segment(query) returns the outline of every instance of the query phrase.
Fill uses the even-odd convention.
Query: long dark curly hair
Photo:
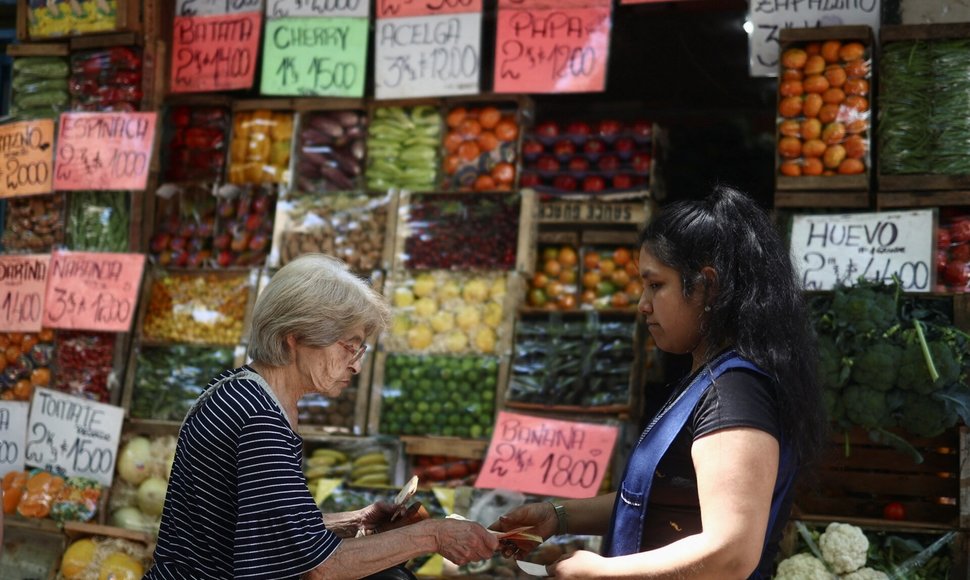
[[[676,202],[668,206],[640,232],[639,244],[665,264],[680,272],[685,296],[691,296],[697,287],[706,283],[700,271],[709,265],[716,271],[716,279],[705,327],[710,360],[723,348],[731,346],[770,375],[775,381],[783,436],[803,463],[812,459],[822,444],[827,428],[817,377],[817,348],[804,297],[789,251],[766,213],[746,195],[730,187],[716,186],[712,194],[702,200]]]

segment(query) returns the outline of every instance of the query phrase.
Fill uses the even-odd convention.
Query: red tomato
[[[937,231],[937,244],[940,249],[945,249],[949,247],[952,242],[950,231],[944,227],[941,226]]]
[[[966,287],[970,278],[970,272],[968,268],[967,262],[953,261],[947,265],[944,274],[946,284],[953,287],[962,288]]]
[[[952,241],[957,243],[970,241],[970,220],[961,220],[953,223],[951,226],[950,230]]]
[[[955,261],[959,261],[966,262],[970,261],[970,242],[952,246],[950,249],[950,258]]]
[[[899,502],[890,502],[884,506],[883,514],[885,519],[898,521],[906,519],[905,506]]]

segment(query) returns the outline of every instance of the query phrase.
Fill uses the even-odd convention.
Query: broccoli
[[[827,336],[818,336],[818,353],[819,357],[818,376],[820,385],[825,388],[830,389],[841,389],[844,385],[846,381],[846,377],[843,371],[843,364],[841,353],[832,338]]]
[[[834,422],[841,421],[845,416],[845,409],[842,403],[842,398],[839,392],[831,389],[825,389],[822,393],[822,399],[829,419]]]
[[[890,342],[879,342],[868,348],[854,359],[851,376],[854,382],[881,391],[887,391],[896,386],[899,361],[903,350]]]
[[[895,324],[897,320],[896,303],[892,295],[869,288],[857,288],[847,290],[837,291],[833,299],[831,309],[839,323],[854,328],[857,335],[867,335],[871,336],[883,333]]]
[[[925,395],[932,393],[960,379],[961,367],[957,354],[948,343],[941,341],[935,341],[928,344],[928,349],[939,377],[936,381],[933,380],[923,350],[918,342],[909,342],[905,347],[900,362],[899,372],[896,383],[899,388]]]
[[[955,381],[959,381],[961,373],[961,365],[957,353],[951,345],[946,342],[940,341],[934,341],[929,344],[929,350],[939,377],[934,383],[934,391],[942,388]]]
[[[905,394],[904,402],[898,413],[898,424],[911,434],[920,437],[936,437],[955,425],[958,420],[958,415],[950,409],[947,404],[930,396],[909,392]]]
[[[842,399],[847,419],[857,425],[870,429],[892,427],[894,422],[890,413],[891,409],[885,392],[857,384],[850,384],[843,390]]]

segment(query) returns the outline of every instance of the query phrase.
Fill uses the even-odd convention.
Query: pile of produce
[[[55,345],[55,375],[54,388],[62,392],[108,404],[110,399],[109,382],[114,369],[115,340],[117,335],[113,333],[100,333],[69,331],[60,331],[57,335]]]
[[[212,248],[216,225],[216,199],[208,187],[201,185],[188,185],[178,187],[164,186],[156,193],[156,222],[150,244],[150,254],[160,266],[168,268],[199,268],[209,265],[213,256]]]
[[[498,370],[498,361],[491,357],[420,356],[391,354],[387,356],[384,371],[384,382],[381,392],[381,433],[392,435],[437,435],[478,438],[490,436],[493,424],[494,402]]]
[[[652,123],[646,121],[622,122],[611,118],[589,123],[580,121],[565,123],[550,121],[539,123],[523,143],[522,150],[524,166],[519,185],[550,193],[569,193],[580,192],[590,194],[625,191],[647,187],[652,160]]]
[[[538,247],[538,258],[536,272],[530,282],[527,302],[531,307],[553,310],[573,310],[578,307],[579,285],[579,258],[576,249],[570,245],[547,245]]]
[[[625,247],[608,248],[602,247],[589,247],[582,250],[582,272],[580,272],[580,260],[575,249],[571,245],[549,246],[540,247],[536,272],[530,282],[527,303],[532,307],[550,310],[573,310],[578,307],[601,309],[626,309],[635,307],[643,290],[635,252]]]
[[[0,348],[3,352],[0,362],[0,399],[8,400],[31,401],[35,387],[48,387],[51,382],[51,366],[54,353],[54,332],[46,329],[37,334],[27,333],[0,333]]]
[[[230,116],[228,109],[221,107],[199,107],[177,106],[169,109],[165,127],[169,131],[164,163],[165,180],[169,182],[213,182],[220,181],[225,164]]]
[[[183,274],[159,271],[152,282],[147,310],[142,330],[142,338],[149,341],[164,341],[218,345],[236,345],[241,341],[251,285],[248,273],[238,274]]]
[[[306,449],[303,470],[310,490],[315,492],[319,479],[343,479],[354,485],[388,485],[392,483],[397,453],[390,445],[382,445],[380,441],[370,438],[343,442],[337,441],[332,444]]]
[[[383,192],[396,188],[411,191],[430,191],[435,189],[442,124],[441,114],[432,106],[418,106],[413,108],[393,107],[383,107],[377,109],[368,129],[366,185],[369,190]]]
[[[24,518],[50,518],[57,522],[74,521],[90,521],[95,515],[102,492],[102,488],[96,481],[82,477],[71,477],[65,478],[46,471],[34,469],[30,471],[11,471],[5,475],[2,482],[4,514],[11,514],[15,512]]]
[[[288,183],[291,142],[293,131],[293,114],[288,112],[277,112],[266,110],[236,112],[233,121],[232,140],[230,146],[230,161],[228,175],[228,182],[234,184]]]
[[[6,199],[6,224],[2,237],[4,251],[21,251],[39,253],[50,253],[54,246],[63,245],[65,233],[65,218],[64,214],[65,194],[61,193],[13,198]]]
[[[366,115],[354,111],[334,111],[330,112],[312,112],[301,116],[296,169],[296,189],[302,193],[315,194],[337,192],[358,191],[362,189],[363,162],[365,155],[364,133],[367,125]]]
[[[419,273],[415,278],[397,277],[388,282],[388,291],[392,297],[393,317],[391,329],[385,344],[387,350],[394,352],[494,353],[502,337],[507,285],[505,275],[496,273],[466,274],[439,271]]]
[[[59,574],[59,578],[66,580],[87,580],[91,579],[116,580],[140,580],[146,571],[151,560],[151,554],[146,546],[125,539],[94,536],[76,540],[69,545],[62,556]]]
[[[150,438],[138,435],[130,438],[120,447],[117,463],[117,476],[111,491],[109,508],[112,525],[123,528],[157,535],[169,478],[174,461],[177,441],[175,437],[171,435]]]
[[[520,321],[516,328],[515,351],[507,401],[553,406],[560,405],[591,407],[630,404],[630,377],[634,354],[633,345],[634,321],[603,321],[593,312],[582,319],[563,320],[561,315],[549,315],[548,319],[532,318]]]
[[[32,40],[40,38],[57,37],[97,32],[114,31],[117,27],[117,0],[79,0],[71,3],[57,2],[36,2],[27,4],[27,31]]]
[[[449,487],[469,486],[473,485],[482,466],[482,461],[478,459],[468,459],[444,456],[432,456],[423,455],[415,457],[412,474],[418,477],[421,485],[426,486]]]
[[[298,418],[300,425],[327,427],[339,432],[356,433],[360,427],[356,422],[356,408],[358,393],[359,375],[355,375],[352,379],[350,386],[342,392],[338,398],[334,399],[320,395],[311,394],[303,397],[297,402]]]
[[[464,270],[509,270],[514,268],[518,238],[520,207],[520,199],[517,195],[501,194],[450,195],[446,194],[411,195],[410,202],[402,216],[405,230],[404,257],[405,268],[411,270],[447,269]]]
[[[779,172],[784,176],[853,175],[864,173],[868,164],[871,72],[869,51],[862,42],[829,40],[787,48],[781,55],[782,72],[779,84],[778,131]]]
[[[19,57],[14,60],[12,80],[12,105],[9,113],[23,120],[52,118],[56,119],[59,114],[67,109],[70,99],[68,88],[69,63],[65,57]]]
[[[857,425],[872,431],[874,436],[891,437],[887,430],[897,426],[912,437],[935,437],[961,420],[970,424],[970,386],[968,382],[970,336],[951,326],[946,315],[932,309],[931,304],[901,297],[898,285],[874,285],[860,280],[856,286],[838,288],[830,295],[816,297],[812,304],[815,315],[819,352],[819,378],[830,419],[846,426]]]
[[[323,253],[341,258],[357,273],[366,276],[381,267],[388,224],[391,196],[341,195],[324,196],[298,194],[278,203],[277,218],[284,219],[285,226],[281,235],[279,254],[279,265],[284,265],[303,254],[312,253]]]
[[[970,101],[970,39],[926,40],[892,42],[883,44],[880,62],[880,113],[879,118],[880,172],[884,174],[929,174],[956,175],[970,173],[970,121],[965,114]]]
[[[937,278],[941,291],[958,292],[965,292],[970,291],[970,208],[964,207],[948,207],[940,209],[940,221],[937,231]]]
[[[442,189],[450,191],[511,191],[515,181],[519,128],[515,110],[498,108],[494,106],[474,107],[456,106],[447,113],[446,118],[448,129],[444,139],[443,180]]]
[[[262,265],[270,248],[273,231],[275,205],[277,196],[275,186],[264,185],[262,186],[228,187],[220,189],[217,205],[217,220],[213,248],[215,254],[215,264],[221,268],[233,266],[248,267]]]
[[[137,357],[136,372],[130,415],[135,418],[174,421],[181,421],[211,379],[233,366],[234,354],[231,348],[207,348],[184,345],[176,345],[165,347],[141,347]]]
[[[107,112],[111,111],[128,112],[139,110],[143,95],[142,86],[142,59],[136,50],[128,47],[114,47],[114,48],[74,53],[71,57],[71,68],[70,89],[73,111]]]
[[[96,191],[86,191],[71,193],[67,219],[67,235],[68,247],[73,250],[103,252],[127,252],[129,248],[129,218],[130,212],[127,192]]]
[[[828,524],[824,530],[810,529],[800,522],[794,522],[798,533],[795,554],[781,561],[778,565],[774,579],[779,580],[835,580],[888,580],[892,578],[903,578],[915,580],[933,580],[949,578],[952,559],[947,548],[955,539],[956,531],[937,537],[929,537],[925,534],[898,534],[864,530],[854,525],[836,522]]]

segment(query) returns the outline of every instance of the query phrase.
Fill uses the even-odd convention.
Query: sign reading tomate
[[[170,91],[174,93],[209,92],[225,90],[247,89],[252,87],[257,61],[263,13],[258,11],[233,14],[225,14],[206,16],[176,16],[174,24]]]
[[[39,332],[42,326],[43,305],[51,255],[12,255],[0,256],[0,332]]]
[[[43,320],[44,327],[111,332],[127,332],[131,326],[146,256],[141,254],[71,252],[55,252],[52,258],[48,280]]]
[[[499,93],[543,93],[592,92],[605,90],[606,73],[609,50],[612,0],[499,0],[494,81],[494,92]]]
[[[22,122],[5,125],[0,125],[0,197],[23,196],[48,193],[52,191],[53,177],[53,153],[54,121],[49,119]]]
[[[146,187],[155,135],[156,113],[111,112],[107,113],[65,113],[61,115],[57,145],[54,185],[55,190],[142,190]]]

